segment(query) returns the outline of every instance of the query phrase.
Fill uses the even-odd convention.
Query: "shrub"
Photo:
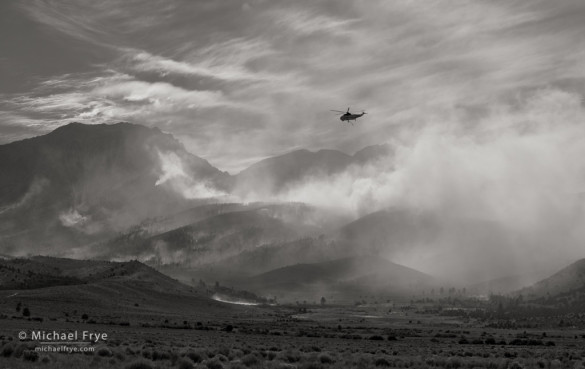
[[[26,344],[22,343],[19,344],[15,346],[13,356],[17,358],[18,358],[22,357],[24,353],[27,348]]]
[[[34,351],[30,350],[26,350],[23,354],[23,360],[27,361],[36,362],[39,357],[38,353]]]
[[[204,359],[203,355],[200,352],[190,351],[185,355],[195,363],[199,363],[203,361]]]
[[[321,364],[314,362],[307,362],[309,363],[305,363],[299,367],[301,368],[299,369],[323,369],[323,367]]]
[[[126,357],[125,356],[123,352],[121,351],[115,351],[114,354],[115,358],[119,360],[120,361],[124,361]]]
[[[222,346],[218,348],[217,353],[218,354],[225,356],[229,356],[230,350],[229,348],[225,346]]]
[[[191,361],[187,359],[182,359],[178,362],[177,367],[179,369],[193,369],[194,367]]]
[[[384,340],[384,338],[382,336],[378,335],[374,335],[369,338],[371,340]]]
[[[319,361],[324,364],[331,364],[335,362],[333,358],[329,355],[325,353],[324,353],[319,356]]]
[[[389,367],[390,365],[390,364],[386,359],[381,357],[382,358],[378,358],[374,361],[374,365],[378,367]]]
[[[273,351],[269,351],[267,355],[268,360],[273,360],[275,357],[276,359],[277,353]]]
[[[97,355],[100,356],[104,357],[109,356],[107,357],[112,356],[112,352],[106,347],[102,347],[97,350]]]
[[[214,359],[212,360],[211,360],[206,363],[206,367],[209,369],[223,369],[223,366],[219,360],[215,359]]]
[[[289,349],[289,350],[284,351],[279,354],[281,360],[291,363],[297,362],[300,361],[301,357],[300,353],[298,351]]]
[[[241,359],[241,361],[244,365],[248,367],[258,364],[259,362],[258,358],[254,355],[250,354],[248,354]]]
[[[9,357],[13,354],[14,350],[14,344],[10,342],[4,345],[2,349],[1,354],[4,357]]]
[[[140,360],[129,364],[125,366],[125,369],[153,369],[153,367],[150,362],[144,360]]]

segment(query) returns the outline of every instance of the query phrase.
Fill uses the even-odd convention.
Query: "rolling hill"
[[[539,281],[531,286],[517,291],[517,293],[522,294],[529,299],[559,296],[557,295],[567,294],[575,292],[585,292],[585,259],[580,259],[549,277]]]
[[[332,236],[339,241],[360,247],[363,251],[374,252],[387,251],[398,251],[403,247],[409,247],[415,244],[429,242],[438,234],[440,225],[436,218],[430,214],[416,213],[402,209],[387,209],[368,214],[342,227]]]
[[[232,311],[235,307],[213,300],[208,296],[163,274],[137,261],[119,262],[79,260],[47,257],[34,257],[26,259],[1,260],[0,265],[0,294],[3,298],[0,304],[0,309],[9,311],[19,302],[30,309],[35,316],[54,318],[63,318],[63,312],[70,312],[66,315],[84,312],[98,320],[113,321],[150,320],[154,317],[171,316],[175,314],[209,316],[219,313]]]
[[[438,285],[431,276],[407,267],[397,264],[376,256],[357,256],[314,263],[291,265],[266,272],[249,278],[242,283],[248,289],[266,294],[285,295],[289,294],[300,295],[309,295],[315,292],[336,295],[338,299],[352,299],[361,294],[373,293],[403,295],[411,294],[415,291]]]

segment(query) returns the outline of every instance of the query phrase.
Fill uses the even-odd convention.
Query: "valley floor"
[[[1,328],[0,368],[26,368],[30,367],[63,368],[106,367],[136,369],[159,368],[204,368],[208,369],[237,368],[300,368],[305,369],[398,367],[403,368],[581,368],[585,357],[585,331],[577,328],[535,329],[505,329],[489,328],[476,321],[435,315],[399,312],[382,314],[366,307],[314,306],[306,311],[295,306],[255,308],[240,316],[207,316],[205,321],[199,321],[193,316],[182,317],[176,316],[169,320],[160,315],[160,324],[134,322],[130,325],[87,323],[74,318],[37,321],[4,314],[0,324]],[[108,333],[107,343],[90,345],[94,351],[75,354],[34,352],[41,343],[18,339],[19,332],[35,330],[68,332],[77,330]]]

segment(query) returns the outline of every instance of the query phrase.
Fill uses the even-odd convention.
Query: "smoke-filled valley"
[[[366,147],[351,155],[335,150],[300,150],[265,159],[235,174],[226,173],[186,150],[180,142],[159,130],[126,123],[107,125],[69,124],[46,135],[0,146],[2,157],[2,251],[7,257],[40,254],[82,259],[139,260],[159,268],[176,269],[197,279],[198,273],[208,278],[230,281],[293,265],[326,262],[344,258],[376,256],[430,274],[445,284],[460,286],[517,276],[533,282],[582,257],[583,201],[579,190],[584,172],[580,160],[583,146],[582,109],[571,94],[547,90],[529,98],[520,107],[497,110],[478,124],[473,134],[466,132],[463,122],[455,121],[445,130],[426,126],[399,136],[394,141]],[[561,118],[563,125],[550,135],[550,125]]]

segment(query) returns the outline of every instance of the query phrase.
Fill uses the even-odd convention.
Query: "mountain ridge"
[[[107,236],[120,229],[137,223],[146,216],[154,216],[186,205],[185,196],[181,193],[183,182],[189,178],[220,188],[229,188],[230,175],[210,165],[207,161],[187,152],[181,143],[169,134],[162,133],[159,129],[128,123],[90,125],[72,123],[61,127],[45,135],[0,145],[0,173],[0,242],[3,249],[15,251],[23,246],[41,243],[49,250],[56,245],[71,246],[93,241]]]

